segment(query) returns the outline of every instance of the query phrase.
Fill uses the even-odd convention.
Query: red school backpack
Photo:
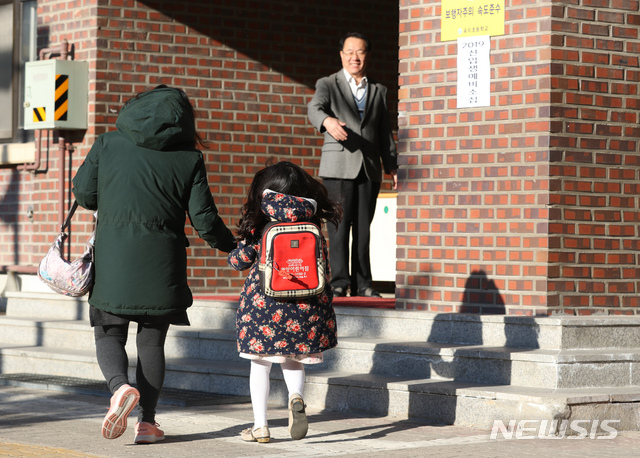
[[[321,232],[318,226],[309,222],[268,222],[263,231],[259,267],[260,288],[266,296],[283,300],[298,300],[318,295],[324,291],[325,285],[325,263]]]

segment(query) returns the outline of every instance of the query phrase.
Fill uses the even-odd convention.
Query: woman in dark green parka
[[[89,297],[91,324],[94,328],[98,363],[113,394],[109,411],[103,423],[102,435],[109,439],[119,437],[126,429],[127,417],[139,400],[140,405],[134,440],[137,444],[165,439],[155,420],[155,410],[164,379],[164,342],[169,325],[188,325],[187,309],[193,302],[187,279],[187,240],[184,230],[187,212],[191,223],[201,237],[212,247],[228,253],[236,247],[236,239],[219,216],[209,188],[203,155],[196,147],[201,143],[195,129],[194,110],[186,94],[181,90],[163,85],[133,98],[124,105],[116,121],[116,130],[99,136],[73,180],[73,192],[80,206],[98,211],[95,245],[95,283]],[[130,320],[138,324],[137,342],[138,360],[136,375],[137,389],[129,385],[127,373],[128,361],[125,346]]]

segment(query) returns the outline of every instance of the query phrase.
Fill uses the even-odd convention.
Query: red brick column
[[[547,314],[636,313],[638,288],[640,169],[638,117],[638,49],[639,1],[541,2],[506,1],[506,34],[491,38],[491,107],[457,109],[457,42],[440,42],[440,2],[401,0],[400,5],[400,54],[399,127],[402,187],[398,204],[398,307],[445,312],[501,313],[530,315]]]

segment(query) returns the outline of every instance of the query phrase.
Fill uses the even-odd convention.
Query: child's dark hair
[[[250,186],[247,199],[241,210],[241,217],[238,224],[238,234],[241,239],[250,241],[260,237],[263,227],[269,221],[261,209],[262,193],[267,189],[295,196],[314,199],[317,203],[317,210],[312,222],[321,227],[323,220],[338,226],[342,216],[342,210],[341,205],[329,199],[326,187],[320,182],[315,179],[300,167],[288,161],[282,161],[269,166],[257,172]]]

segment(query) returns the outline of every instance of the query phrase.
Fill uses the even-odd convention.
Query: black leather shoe
[[[346,297],[346,292],[345,288],[339,287],[334,287],[333,290],[333,296],[336,297]]]
[[[381,296],[379,292],[370,287],[369,287],[358,290],[358,296],[367,297],[376,297],[380,298]]]

